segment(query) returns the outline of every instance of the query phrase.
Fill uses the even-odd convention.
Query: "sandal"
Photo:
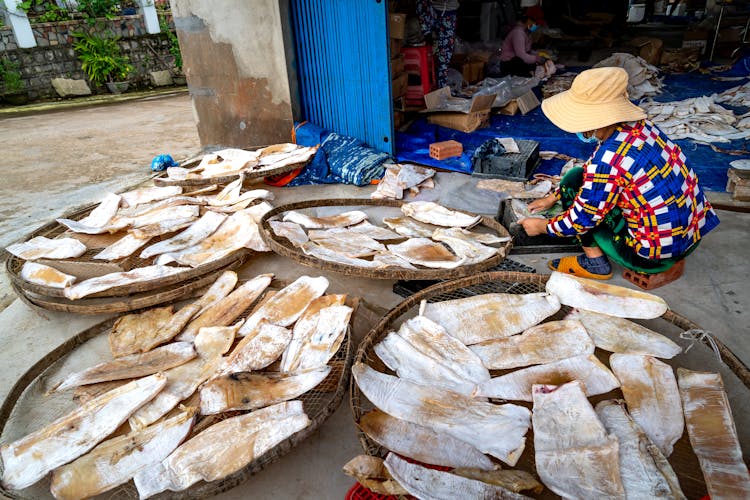
[[[559,259],[555,259],[548,262],[548,266],[551,270],[569,274],[579,277],[584,278],[602,280],[607,280],[614,276],[612,272],[605,274],[599,274],[591,273],[580,265],[576,256],[567,256]],[[555,265],[555,260],[558,263]]]

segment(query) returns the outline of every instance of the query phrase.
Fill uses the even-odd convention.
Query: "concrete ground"
[[[148,163],[155,154],[169,152],[177,158],[193,154],[199,149],[188,96],[180,95],[99,108],[91,108],[0,120],[0,139],[8,148],[0,163],[5,182],[0,187],[0,203],[5,217],[0,230],[0,240],[3,246],[71,207],[96,200],[105,192],[120,190],[139,181],[148,181]],[[725,342],[746,364],[750,364],[750,320],[750,271],[745,252],[750,243],[750,215],[720,211],[721,224],[688,260],[685,274],[680,280],[657,290],[673,309],[693,320]],[[354,481],[341,473],[341,466],[361,451],[346,397],[340,408],[308,440],[244,484],[216,497],[224,499],[256,498],[263,499],[295,498],[299,499],[342,498]],[[67,339],[105,318],[36,311],[15,299],[0,315],[0,400],[4,400],[16,380],[35,362]],[[366,304],[358,321],[358,336],[402,298],[392,292],[393,281],[352,278],[308,268],[276,255],[263,255],[247,263],[240,271],[242,278],[273,271],[280,279],[293,279],[301,274],[326,275],[332,280],[329,290],[362,297]],[[436,189],[424,191],[418,199],[435,200],[452,207],[494,216],[501,195],[475,189],[476,180],[461,174],[442,173],[437,176]],[[274,205],[309,198],[368,197],[373,188],[332,185],[277,189]],[[745,449],[750,449],[745,429],[750,401],[745,392],[731,390],[730,395]],[[550,255],[513,255],[509,257],[544,272]],[[618,275],[612,283],[626,284]]]

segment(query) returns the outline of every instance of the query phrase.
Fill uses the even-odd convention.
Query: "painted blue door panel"
[[[301,103],[305,119],[336,132],[358,138],[378,150],[393,153],[393,123],[387,23],[387,0],[291,0],[292,17],[294,21],[295,40]]]

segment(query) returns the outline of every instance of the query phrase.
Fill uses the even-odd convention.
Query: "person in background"
[[[532,43],[529,35],[538,29],[538,25],[533,17],[523,16],[510,31],[504,40],[500,53],[501,69],[502,76],[511,75],[522,76],[527,77],[533,74],[537,65],[543,63],[543,58],[537,55],[535,51],[531,50]]]
[[[416,8],[424,36],[428,36],[434,33],[436,65],[436,75],[437,85],[440,89],[447,84],[447,77],[449,65],[454,52],[457,17],[457,10],[459,6],[458,0],[417,0]]]
[[[563,257],[549,262],[549,267],[553,270],[593,279],[608,279],[613,275],[609,259],[629,269],[646,274],[664,272],[691,253],[698,245],[702,237],[718,225],[719,220],[699,185],[697,177],[682,150],[650,121],[643,110],[630,102],[627,96],[628,73],[618,66],[585,70],[575,78],[570,89],[542,101],[542,110],[549,120],[564,131],[576,134],[581,141],[595,145],[595,150],[583,167],[574,168],[564,175],[555,193],[529,204],[531,213],[549,209],[560,199],[565,211],[551,219],[526,218],[519,221],[529,236],[544,234],[562,237],[577,237],[583,247],[583,255]]]

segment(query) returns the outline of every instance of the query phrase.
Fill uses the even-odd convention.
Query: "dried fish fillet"
[[[273,231],[277,236],[285,238],[296,246],[300,246],[309,240],[307,235],[300,225],[293,222],[286,222],[271,220],[269,224]]]
[[[465,236],[451,232],[436,230],[431,239],[447,244],[456,256],[462,259],[464,265],[470,265],[485,261],[500,252],[504,257],[504,249],[490,247],[478,242],[469,240]]]
[[[617,437],[607,433],[586,397],[582,382],[573,381],[559,386],[549,385],[533,385],[533,424],[536,471],[543,483],[555,493],[565,498],[595,499],[608,498],[626,499],[620,475]]]
[[[475,232],[460,228],[440,228],[433,231],[432,238],[437,241],[447,241],[447,239],[458,239],[469,243],[487,245],[507,242],[513,239],[509,236],[501,236],[488,233],[483,233]]]
[[[203,327],[195,338],[195,348],[198,353],[198,358],[164,372],[167,382],[162,392],[135,412],[129,419],[130,426],[134,429],[143,428],[155,422],[196,391],[200,385],[214,375],[219,366],[221,356],[229,350],[235,337],[237,326],[231,327]]]
[[[413,270],[417,270],[418,268],[402,258],[387,251],[386,251],[375,254],[372,258],[372,262],[375,267],[388,268],[400,268]]]
[[[282,151],[266,154],[261,157],[259,164],[269,170],[285,167],[291,165],[299,165],[307,163],[315,154],[318,150],[318,146],[310,147],[303,147],[297,146],[296,150],[288,151]]]
[[[428,464],[451,467],[465,467],[491,470],[495,468],[494,462],[473,446],[446,433],[437,432],[427,427],[393,417],[379,410],[372,410],[362,416],[358,424],[361,430],[380,445],[395,453]]]
[[[530,498],[499,486],[445,472],[427,468],[419,465],[410,463],[400,458],[393,453],[389,453],[384,463],[387,469],[395,480],[411,494],[418,498],[427,498],[437,500],[453,500],[459,498],[487,498],[507,500],[524,499]]]
[[[408,495],[408,492],[395,481],[385,467],[382,458],[366,455],[359,455],[343,466],[343,472],[351,477],[355,478],[359,483],[374,493],[381,495]]]
[[[108,230],[105,228],[115,215],[121,203],[121,195],[110,193],[105,196],[103,201],[87,216],[77,221],[66,219],[56,219],[58,223],[64,225],[75,232],[90,234],[99,234]]]
[[[152,236],[139,237],[132,233],[128,233],[120,239],[107,247],[93,257],[94,259],[103,260],[114,260],[123,258],[131,255],[151,240]]]
[[[332,294],[319,297],[311,301],[309,305],[295,323],[292,333],[292,337],[283,354],[280,367],[280,372],[294,372],[299,365],[300,358],[305,350],[310,348],[310,341],[316,330],[320,317],[320,312],[325,309],[334,306],[343,306],[346,300],[346,295],[340,294]]]
[[[611,354],[610,359],[610,367],[620,381],[622,391],[630,413],[635,422],[639,424],[649,438],[662,452],[667,458],[671,455],[674,443],[683,435],[684,422],[678,387],[672,367],[650,356],[623,354]]]
[[[519,198],[523,199],[542,198],[546,196],[552,188],[552,183],[549,181],[542,181],[532,186],[528,189],[524,182],[513,181],[498,179],[483,179],[477,183],[477,189],[506,193],[509,198]]]
[[[544,490],[544,486],[529,473],[521,470],[486,470],[475,468],[455,468],[451,473],[470,479],[475,479],[490,484],[497,485],[517,493],[528,490],[538,494]]]
[[[215,207],[222,207],[233,206],[245,202],[251,202],[257,200],[274,200],[274,194],[267,190],[263,189],[255,189],[236,195],[238,196],[231,196],[224,199],[208,199],[208,205]]]
[[[427,238],[411,238],[402,243],[387,245],[388,250],[395,255],[411,263],[431,268],[439,268],[452,269],[460,266],[466,263],[466,259],[453,254],[444,245],[435,242]]]
[[[693,451],[698,458],[710,497],[715,500],[724,499],[750,498],[750,475],[745,464],[730,406],[721,377],[718,373],[699,372],[678,368],[677,373],[680,395],[682,400],[687,430]]]
[[[353,247],[357,247],[362,249],[361,255],[346,254],[355,258],[362,255],[372,255],[373,252],[386,250],[384,245],[368,235],[357,232],[351,231],[347,228],[330,228],[332,229],[319,230],[313,229],[308,232],[309,239],[321,245],[326,242],[337,243]]]
[[[273,278],[273,274],[262,274],[244,283],[224,298],[217,301],[187,325],[184,331],[177,336],[177,340],[190,341],[195,338],[200,328],[211,326],[225,326],[229,325],[245,312],[248,307],[259,297],[268,286]]]
[[[128,230],[130,234],[137,238],[145,238],[154,237],[183,229],[192,224],[197,219],[191,216],[189,217],[184,217],[171,219],[167,219]]]
[[[379,241],[388,240],[396,240],[403,239],[403,236],[393,231],[373,224],[368,221],[364,221],[360,223],[346,228],[350,231],[365,234],[374,239]]]
[[[449,334],[457,338],[465,344],[469,345],[489,340],[511,336],[537,324],[560,309],[560,303],[556,296],[547,293],[515,294],[490,293],[476,296],[427,304],[422,314],[445,328]]]
[[[87,247],[77,239],[71,238],[50,239],[43,236],[37,236],[25,242],[11,245],[6,248],[8,252],[24,260],[34,260],[42,258],[51,259],[62,259],[79,257],[85,253]]]
[[[73,284],[78,279],[74,276],[63,273],[52,267],[29,261],[26,261],[22,267],[20,274],[21,278],[28,282],[55,288],[64,288]]]
[[[530,412],[525,408],[512,404],[496,405],[450,391],[418,385],[403,379],[378,372],[361,363],[356,363],[352,369],[355,380],[363,394],[378,408],[394,417],[428,427],[438,432],[444,432],[475,447],[480,451],[496,457],[509,465],[514,466],[520,457],[525,447],[525,435],[529,428]]]
[[[237,345],[231,353],[224,361],[220,373],[225,374],[258,370],[265,368],[278,359],[287,347],[292,337],[292,333],[289,329],[261,320],[257,327],[246,335]]]
[[[562,304],[577,308],[609,315],[626,318],[652,319],[660,316],[666,312],[668,307],[665,301],[659,297],[648,293],[577,277],[567,274],[553,271],[546,285],[546,291],[556,295]]]
[[[282,289],[250,316],[239,331],[239,335],[243,337],[249,333],[264,319],[269,322],[281,326],[289,326],[296,321],[312,301],[324,294],[329,285],[329,281],[324,277],[316,277],[302,276]]]
[[[532,386],[536,384],[544,384],[559,385],[575,380],[580,381],[588,397],[609,392],[619,387],[620,383],[605,365],[600,362],[594,355],[580,355],[575,357],[522,369],[494,378],[478,386],[475,396],[511,400],[532,401]]]
[[[384,224],[403,237],[418,238],[430,238],[435,231],[441,227],[431,224],[426,224],[410,218],[408,217],[392,217],[383,219]]]
[[[625,493],[627,498],[633,500],[652,498],[685,499],[685,497],[680,488],[677,476],[667,460],[658,448],[650,440],[641,428],[624,409],[624,402],[613,400],[607,400],[599,403],[595,408],[597,415],[604,426],[607,432],[617,437],[619,446],[619,455],[620,473]]]
[[[177,251],[192,246],[205,239],[215,232],[218,228],[225,220],[226,216],[213,212],[208,211],[197,221],[182,232],[169,239],[161,241],[148,247],[141,252],[140,257],[145,258],[165,253]]]
[[[73,460],[87,452],[116,429],[136,410],[162,390],[166,383],[166,377],[160,373],[132,382],[98,397],[45,427],[11,443],[3,445],[0,449],[3,465],[3,485],[13,489],[22,489],[34,484],[52,470]]]
[[[636,323],[625,319],[578,309],[570,313],[566,318],[579,320],[584,326],[586,330],[598,348],[611,352],[619,353],[648,355],[660,358],[672,358],[683,351],[681,347],[666,337]]]
[[[110,439],[100,444],[87,454],[53,472],[50,489],[54,497],[59,500],[70,500],[93,497],[110,490],[128,481],[142,469],[162,461],[184,440],[193,426],[195,410],[191,409],[175,417],[163,421],[145,429]]]
[[[142,354],[137,354],[121,357],[112,361],[101,363],[80,372],[72,373],[54,390],[60,391],[83,385],[126,379],[143,377],[181,365],[193,359],[197,354],[192,344],[188,342],[175,342]]]
[[[294,399],[314,388],[326,378],[331,369],[328,365],[320,368],[294,374],[237,372],[214,379],[206,383],[200,390],[201,414],[207,415],[236,410],[253,410]]]
[[[312,217],[299,212],[293,211],[287,212],[283,218],[283,222],[293,222],[309,229],[319,229],[350,226],[361,222],[367,220],[368,216],[365,212],[355,210],[342,213],[338,215],[325,217]]]
[[[309,241],[300,245],[300,249],[306,254],[326,261],[358,267],[367,268],[378,268],[383,267],[381,263],[369,260],[361,259],[347,256],[320,245],[314,242]]]
[[[79,405],[82,405],[105,393],[122,386],[132,381],[133,380],[119,380],[117,381],[105,382],[78,387],[73,391],[72,400]]]
[[[299,372],[318,368],[326,365],[336,353],[343,342],[353,309],[347,306],[334,303],[313,313],[310,306],[294,326],[292,340],[285,350],[280,369],[285,372]],[[340,298],[341,303],[346,296],[333,296]]]
[[[164,187],[157,187],[143,188],[126,192],[121,194],[122,204],[125,207],[132,207],[137,205],[165,199],[182,194],[183,188],[179,186],[166,186]]]
[[[191,268],[154,265],[135,269],[131,271],[112,273],[82,281],[64,290],[65,297],[72,300],[77,299],[112,288],[119,286],[123,286],[163,278],[189,270]]]
[[[300,401],[282,403],[221,421],[209,427],[184,443],[158,465],[143,470],[134,477],[140,498],[144,499],[166,490],[181,491],[201,480],[209,482],[223,478],[239,470],[290,436],[310,425],[310,420],[304,412]]]
[[[550,321],[534,326],[528,329],[521,334],[505,338],[489,340],[470,346],[471,350],[479,357],[487,368],[495,370],[517,368],[548,363],[584,354],[593,354],[595,346],[580,321],[574,320]]]
[[[141,339],[150,337],[151,333],[158,330],[167,324],[171,319],[173,312],[173,306],[164,306],[166,307],[152,308],[140,313],[135,313],[122,316],[115,321],[109,335],[109,343],[113,358],[117,358],[135,353],[142,352]]]
[[[401,206],[401,211],[407,216],[424,223],[447,227],[470,227],[476,224],[481,220],[481,216],[465,214],[465,213],[449,209],[433,202],[419,201],[410,203],[406,203]]]
[[[257,224],[252,221],[250,216],[242,210],[228,217],[213,234],[194,245],[177,252],[163,254],[157,259],[156,263],[165,263],[175,261],[182,264],[196,267],[222,258],[244,248],[248,248],[258,251],[270,251],[261,238]]]

